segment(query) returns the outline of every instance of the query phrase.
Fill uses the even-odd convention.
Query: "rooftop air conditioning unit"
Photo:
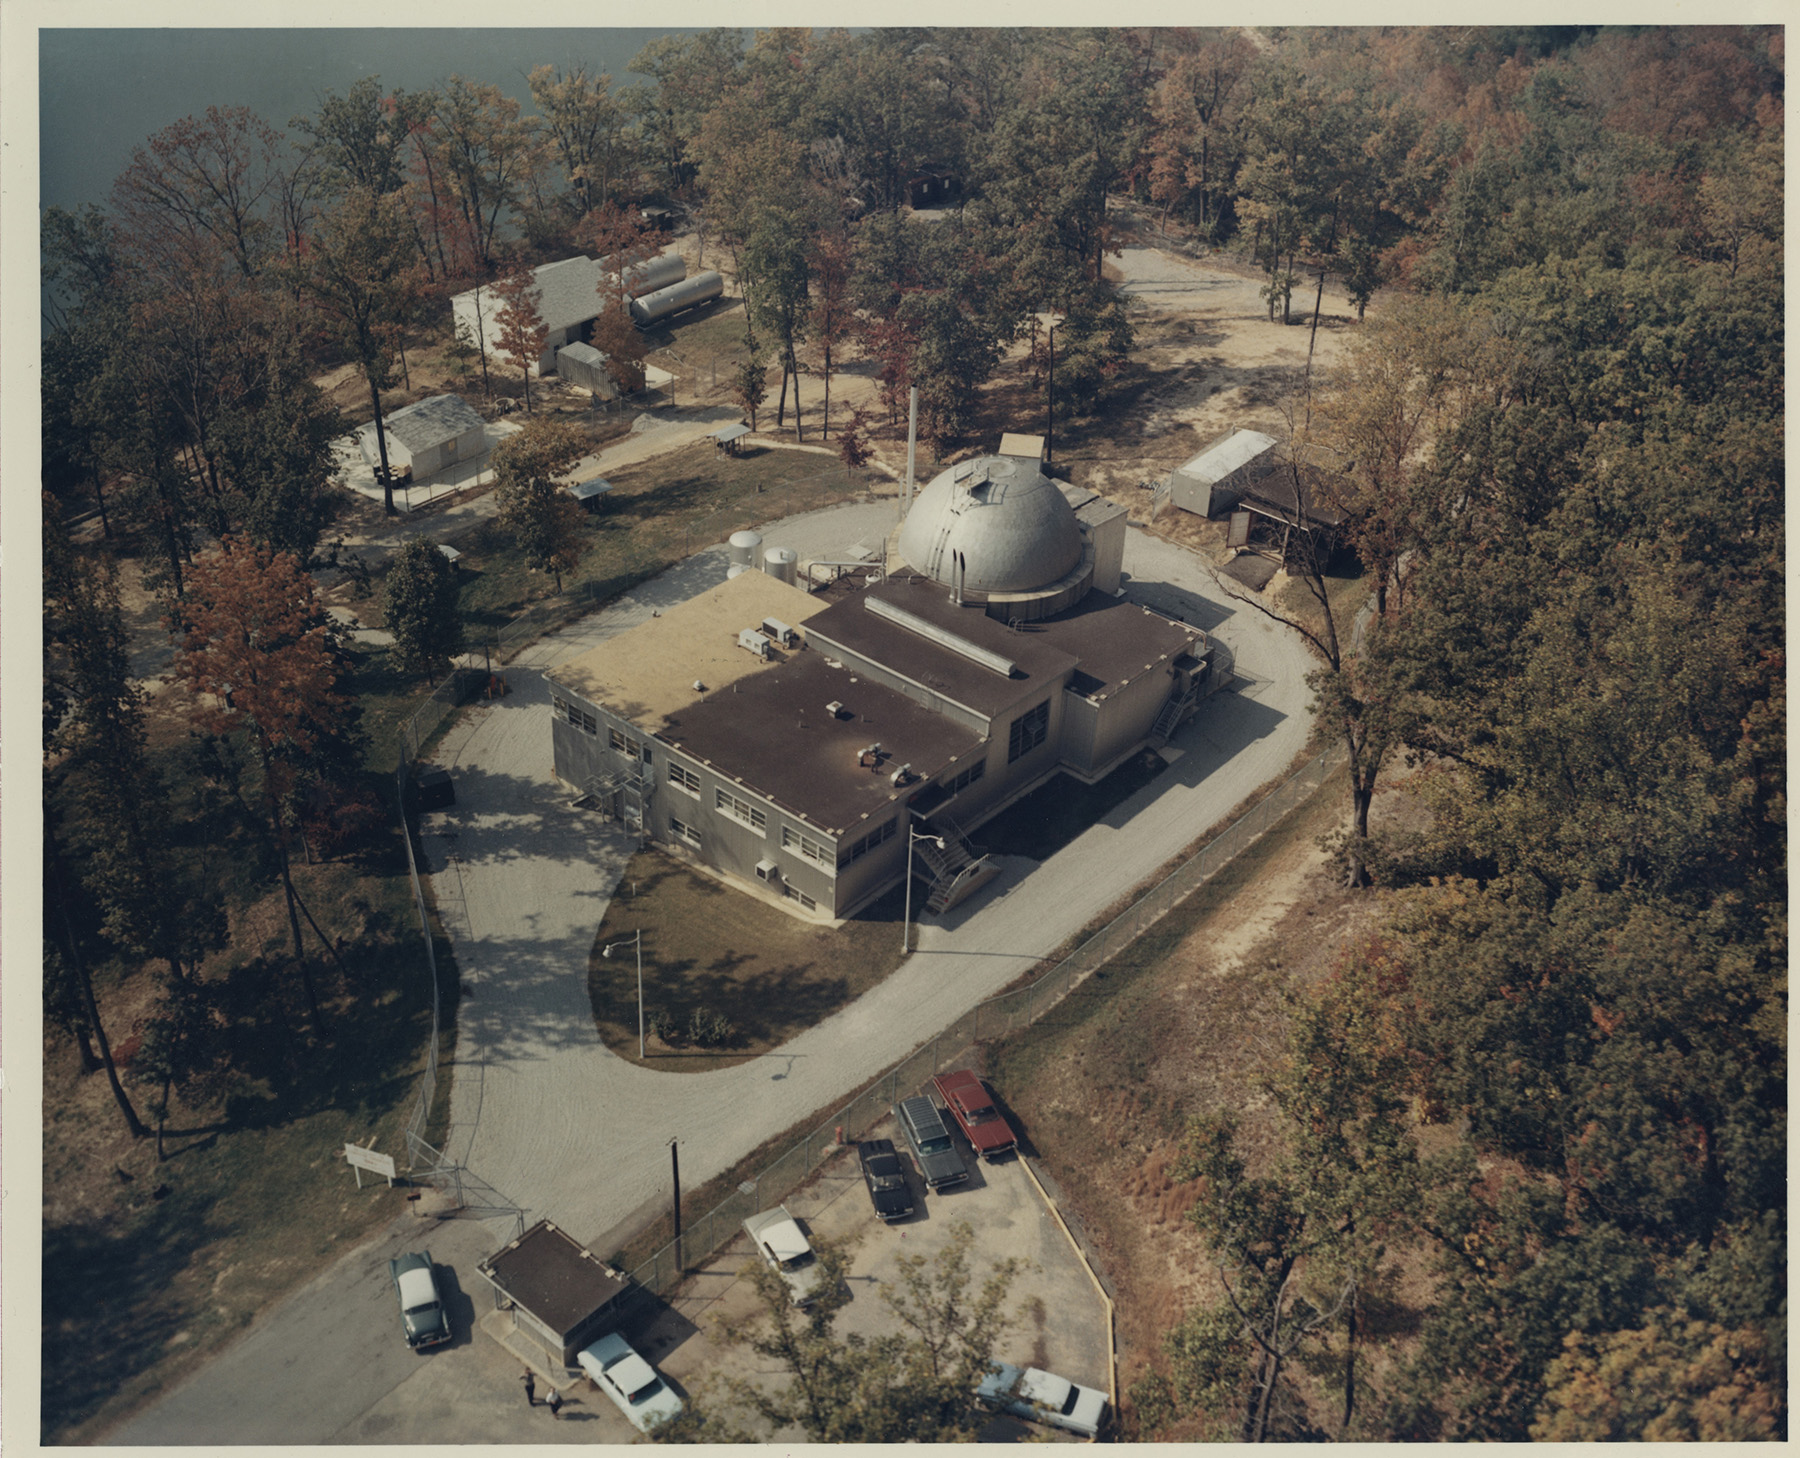
[[[769,655],[769,642],[758,629],[748,628],[740,631],[737,640],[738,645],[761,659],[767,659]]]
[[[769,638],[783,647],[794,647],[797,641],[797,635],[794,629],[778,619],[766,618],[761,625],[762,632]]]

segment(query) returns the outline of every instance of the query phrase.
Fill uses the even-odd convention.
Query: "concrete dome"
[[[1027,592],[1057,582],[1081,561],[1084,540],[1075,514],[1057,486],[1026,459],[988,455],[956,465],[938,475],[921,490],[900,532],[899,553],[912,568],[947,586],[955,584],[956,552],[967,560],[962,587],[977,593]]]

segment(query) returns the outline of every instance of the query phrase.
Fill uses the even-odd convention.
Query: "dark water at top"
[[[377,74],[385,88],[423,89],[453,74],[495,85],[533,111],[526,76],[534,66],[549,63],[567,70],[578,64],[612,74],[615,86],[645,78],[626,75],[626,66],[650,40],[672,29],[574,28],[546,29],[46,29],[40,32],[41,206],[106,205],[113,181],[130,162],[132,150],[160,128],[212,105],[244,105],[283,132],[294,115],[313,114],[326,91],[342,94],[359,77]]]

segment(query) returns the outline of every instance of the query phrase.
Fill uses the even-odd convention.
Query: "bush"
[[[720,1047],[729,1044],[735,1037],[735,1027],[724,1015],[703,1007],[697,1007],[692,1012],[689,1020],[688,1035],[691,1042],[700,1047]]]

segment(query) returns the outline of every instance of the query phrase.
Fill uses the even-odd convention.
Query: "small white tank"
[[[797,555],[792,549],[777,547],[766,550],[763,556],[763,571],[791,586],[796,584],[797,570]]]
[[[732,563],[753,567],[760,565],[760,550],[763,542],[760,534],[750,530],[742,530],[732,534],[728,542],[729,558]]]
[[[734,562],[729,565],[727,573],[727,581],[732,580],[746,572],[754,570],[747,563],[739,562]]]

